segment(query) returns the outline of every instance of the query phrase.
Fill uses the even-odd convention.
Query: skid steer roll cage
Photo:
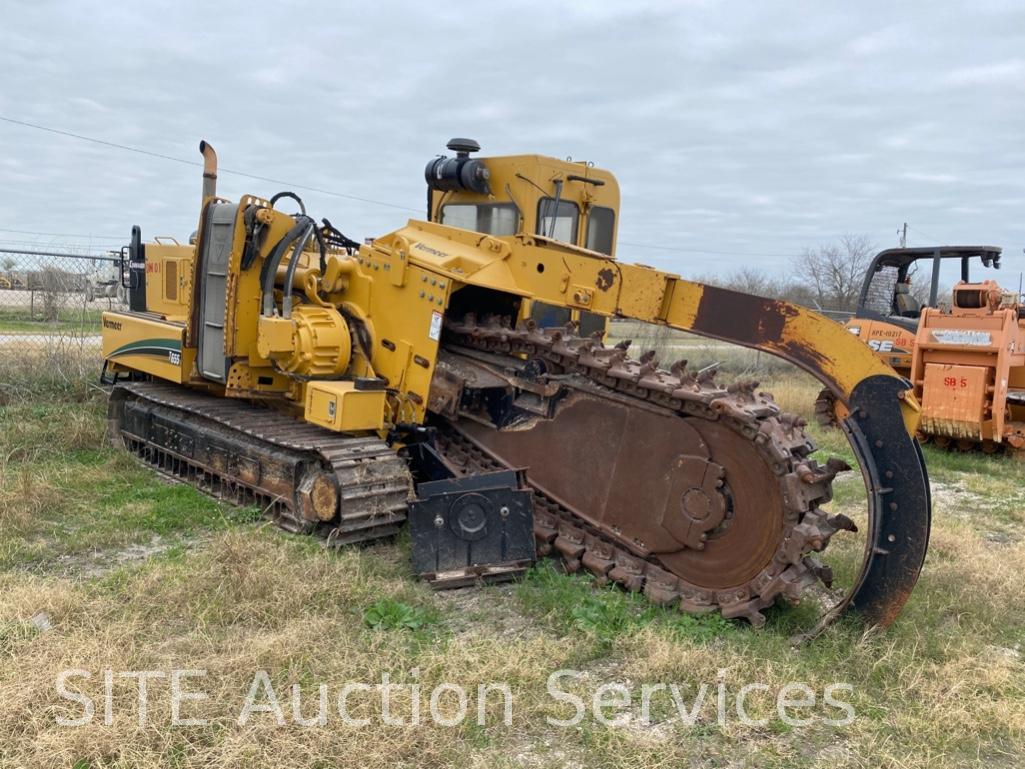
[[[833,321],[801,306],[683,280],[678,276],[643,266],[623,264],[602,255],[537,236],[520,235],[500,238],[427,222],[410,221],[406,227],[374,243],[375,250],[400,270],[409,262],[452,279],[454,286],[476,286],[603,315],[657,324],[780,356],[816,377],[848,405],[850,416],[841,423],[859,463],[868,494],[868,529],[862,568],[850,593],[823,619],[830,620],[850,606],[871,625],[888,626],[903,607],[919,576],[928,543],[931,509],[928,479],[922,452],[914,436],[920,410],[907,382],[887,366],[865,345]]]
[[[854,317],[896,323],[912,329],[917,328],[917,318],[899,318],[881,313],[868,306],[872,282],[877,273],[886,267],[897,268],[897,281],[902,282],[908,277],[909,269],[919,261],[928,261],[932,262],[928,307],[936,307],[938,300],[940,269],[943,260],[956,259],[960,261],[960,280],[967,283],[970,279],[970,265],[972,260],[977,259],[987,268],[999,269],[1002,248],[993,246],[939,246],[935,247],[897,248],[883,250],[875,256],[866,271]]]

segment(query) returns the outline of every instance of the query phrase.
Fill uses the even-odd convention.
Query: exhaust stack
[[[208,142],[200,140],[199,148],[204,158],[203,175],[203,187],[202,198],[204,202],[209,198],[216,195],[217,166],[217,158],[215,150]]]

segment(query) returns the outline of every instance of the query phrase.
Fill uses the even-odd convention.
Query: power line
[[[109,245],[91,244],[91,245],[49,241],[10,241],[0,239],[0,246],[8,250],[15,250],[39,248],[48,248],[57,247],[78,252],[92,252],[99,251],[106,252],[119,250],[122,246]]]
[[[116,239],[122,236],[75,233],[59,233],[36,231],[30,231],[4,228],[0,228],[0,232],[51,237],[70,237],[89,238]]]
[[[166,160],[195,167],[201,167],[203,163],[105,140],[22,120],[0,115],[0,121],[100,145]],[[218,172],[322,194],[335,197],[417,213],[422,210],[401,205],[304,185],[240,171],[219,167]],[[727,251],[711,249],[654,245],[619,240],[619,246],[671,252],[678,252],[730,256],[777,257],[793,257],[794,253]],[[59,235],[55,233],[41,233],[12,230],[0,230],[7,232],[18,232],[24,234]],[[72,235],[76,237],[93,237],[89,235]]]
[[[927,238],[933,242],[938,245],[949,245],[953,241],[937,238],[925,232],[918,227],[917,226],[913,227],[908,226],[908,229],[912,229],[917,233]]]
[[[203,163],[144,149],[71,132],[0,115],[0,120],[12,124],[113,148],[201,168]],[[416,209],[401,205],[304,185],[220,167],[218,173],[224,173],[283,186],[345,199],[402,210],[420,213],[420,209]]]
[[[639,248],[677,252],[697,253],[713,255],[746,256],[785,257],[793,257],[794,253],[751,252],[729,251],[713,250],[709,249],[651,245],[619,240],[617,245]]]

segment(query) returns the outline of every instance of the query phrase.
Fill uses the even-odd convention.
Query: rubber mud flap
[[[894,376],[876,375],[865,379],[854,388],[849,399],[850,415],[842,424],[861,465],[869,498],[869,522],[865,558],[860,578],[850,597],[850,606],[871,625],[888,627],[900,612],[919,578],[927,550],[931,523],[931,501],[928,477],[920,445],[906,430],[900,406],[902,393],[908,389],[907,384]]]

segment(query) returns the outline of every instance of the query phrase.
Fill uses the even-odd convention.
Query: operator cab
[[[469,139],[451,139],[447,146],[456,157],[439,156],[428,163],[425,173],[428,189],[428,219],[433,222],[498,236],[532,235],[569,246],[614,256],[619,205],[619,187],[614,175],[587,162],[563,160],[537,155],[471,158],[470,154],[480,150],[479,143]]]
[[[941,277],[945,275],[944,267],[958,264],[954,260],[959,260],[959,274],[961,283],[970,283],[970,262],[977,258],[985,268],[1000,268],[1001,248],[992,246],[941,246],[924,248],[899,248],[885,250],[876,255],[867,271],[854,318],[885,321],[913,331],[917,328],[919,318],[924,307],[937,307]],[[917,285],[923,287],[916,292]]]
[[[620,199],[619,187],[614,174],[583,161],[562,160],[539,155],[526,155],[480,158],[470,157],[481,148],[475,140],[457,138],[449,141],[447,147],[456,157],[439,156],[429,161],[425,170],[427,186],[427,219],[432,222],[500,237],[526,236],[552,245],[614,258]],[[531,318],[541,327],[563,326],[572,320],[580,323],[580,334],[587,335],[606,329],[605,319],[592,313],[525,300],[521,305],[519,318]]]

